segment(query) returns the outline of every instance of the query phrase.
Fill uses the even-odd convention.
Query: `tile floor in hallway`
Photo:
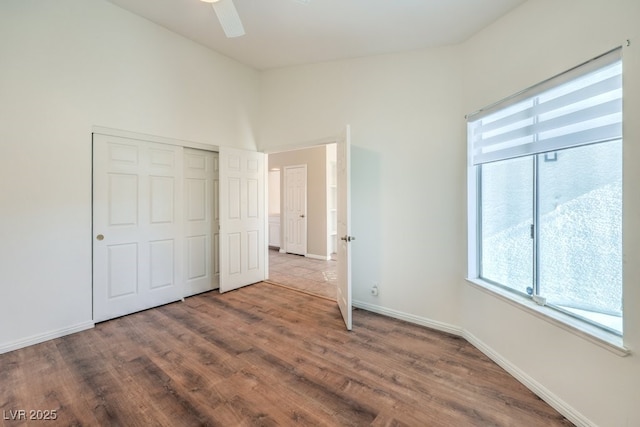
[[[336,296],[337,262],[333,260],[328,261],[313,259],[297,255],[281,253],[276,249],[269,249],[269,281],[288,287],[296,289],[307,293],[335,300]]]

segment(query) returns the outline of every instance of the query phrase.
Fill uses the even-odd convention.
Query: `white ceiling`
[[[333,60],[413,50],[462,42],[526,0],[233,0],[243,23],[247,35],[227,40],[210,4],[195,0],[109,0],[110,2],[245,64],[260,70]]]

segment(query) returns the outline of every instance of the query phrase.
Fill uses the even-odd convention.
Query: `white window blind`
[[[471,163],[475,165],[529,155],[559,150],[572,147],[614,140],[622,138],[622,74],[621,49],[616,49],[608,53],[491,106],[478,112],[468,115],[468,139],[470,146]]]

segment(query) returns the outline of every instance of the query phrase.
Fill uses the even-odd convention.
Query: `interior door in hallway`
[[[225,292],[266,279],[266,256],[268,245],[265,233],[266,228],[265,203],[265,159],[264,153],[220,147],[220,276],[220,292]]]
[[[188,148],[184,148],[184,155],[184,286],[184,296],[188,296],[214,289],[219,288],[219,253],[218,249],[219,237],[218,194],[218,153]]]
[[[339,238],[337,252],[338,271],[337,282],[337,302],[345,323],[347,329],[352,330],[352,300],[351,277],[351,242],[356,238],[351,236],[350,221],[350,128],[348,125],[343,132],[337,139],[337,230]]]
[[[284,190],[285,196],[284,200],[285,244],[285,252],[300,255],[306,255],[307,251],[307,165],[301,165],[299,166],[288,166],[284,168]]]
[[[182,176],[183,172],[182,147],[119,137],[93,134],[93,283],[94,321],[98,322],[182,299]]]

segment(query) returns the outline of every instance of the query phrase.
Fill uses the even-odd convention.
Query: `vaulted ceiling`
[[[226,38],[211,4],[196,0],[109,0],[110,2],[245,64],[260,70],[349,58],[413,50],[460,43],[526,0],[220,0],[234,2],[246,32],[242,37]]]

